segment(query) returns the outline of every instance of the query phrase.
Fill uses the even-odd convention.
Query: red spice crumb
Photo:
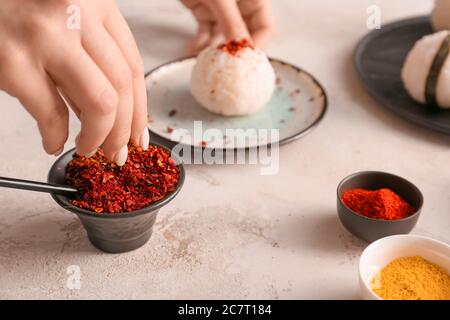
[[[68,163],[66,170],[65,181],[68,185],[75,186],[79,191],[71,203],[76,206],[99,214],[129,212],[138,210],[148,206],[162,199],[175,190],[179,180],[180,171],[168,152],[159,147],[150,145],[146,152],[142,148],[129,145],[129,152],[128,159],[125,165],[120,167],[106,159],[101,149],[93,157],[89,158],[74,155],[73,160]]]
[[[237,40],[232,40],[226,43],[222,44],[218,46],[218,49],[226,52],[233,56],[237,56],[235,55],[242,49],[247,48],[254,49],[253,45],[247,39],[243,39],[239,41]]]
[[[172,127],[168,126],[167,129],[167,133],[170,133],[168,134],[173,133],[174,129]]]
[[[205,148],[208,144],[206,141],[201,141],[200,146],[201,144],[201,147]]]
[[[288,110],[291,112],[295,112],[296,110],[296,108],[292,107]]]
[[[355,189],[345,192],[342,196],[343,203],[349,208],[359,214],[373,219],[386,220],[396,220],[403,219],[411,215],[415,212],[415,208],[413,207],[398,195],[389,189],[379,189],[381,190],[372,191],[361,189]]]
[[[173,117],[177,114],[177,110],[175,109],[171,110],[169,113],[169,117]]]

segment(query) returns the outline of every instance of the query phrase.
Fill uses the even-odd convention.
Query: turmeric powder
[[[371,287],[378,296],[386,300],[450,300],[450,275],[445,269],[426,260],[421,257],[406,257],[395,260],[378,272],[371,282]]]

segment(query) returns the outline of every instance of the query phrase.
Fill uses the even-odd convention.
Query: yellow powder
[[[393,261],[380,271],[371,281],[371,286],[377,295],[386,300],[450,300],[450,276],[448,272],[442,268],[420,257],[405,257]]]

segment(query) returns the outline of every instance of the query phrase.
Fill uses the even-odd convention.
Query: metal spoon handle
[[[76,188],[69,186],[65,185],[61,185],[51,184],[33,181],[23,180],[12,178],[0,177],[0,187],[4,187],[18,189],[34,191],[41,192],[53,193],[66,194],[72,194],[78,192]]]

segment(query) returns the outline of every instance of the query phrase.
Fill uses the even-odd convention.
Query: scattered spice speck
[[[177,114],[177,110],[175,109],[171,110],[169,113],[169,117],[173,117]]]
[[[205,141],[201,141],[200,146],[204,148],[207,147],[208,143]]]
[[[290,107],[292,108],[289,108],[290,113],[291,112],[295,112],[297,109],[294,107]]]
[[[167,133],[169,133],[169,134],[174,132],[174,129],[172,127],[168,126],[166,129]]]

